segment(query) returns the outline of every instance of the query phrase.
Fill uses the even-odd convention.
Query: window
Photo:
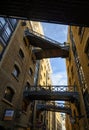
[[[80,37],[81,38],[82,38],[84,31],[84,27],[79,27],[79,32],[78,33]]]
[[[0,17],[0,39],[3,39],[0,41],[3,41],[3,44],[7,44],[11,36],[11,35],[13,32],[17,24],[17,20],[16,19],[4,18]]]
[[[0,31],[2,29],[5,24],[6,23],[4,18],[0,18]]]
[[[82,33],[82,31],[83,27],[79,27],[79,31],[78,34],[81,35]]]
[[[24,58],[24,54],[22,50],[20,48],[19,53],[20,57],[23,59]]]
[[[9,39],[11,34],[11,30],[8,25],[7,23],[4,28],[4,31],[2,33],[2,37],[6,43],[7,42],[8,42]]]
[[[0,37],[2,37],[2,38],[6,43],[9,39],[11,34],[11,29],[8,22],[7,22],[5,18],[0,18],[0,26],[1,36]]]
[[[12,88],[8,87],[5,89],[5,93],[4,98],[10,102],[11,102],[14,94],[14,90],[13,92]]]
[[[31,67],[29,69],[29,75],[32,76],[33,75],[33,71]]]
[[[16,77],[18,78],[20,73],[19,67],[16,65],[14,65],[14,68],[12,74]]]
[[[83,96],[84,98],[85,107],[88,119],[89,117],[89,94],[87,90],[86,90]]]
[[[89,60],[89,37],[86,43],[86,45],[85,52]]]
[[[15,26],[17,22],[17,20],[15,19],[9,19],[10,22],[13,27],[15,27]]]
[[[27,81],[25,88],[25,90],[29,90],[31,86],[30,85]]]

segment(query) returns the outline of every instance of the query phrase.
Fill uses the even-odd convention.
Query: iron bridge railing
[[[67,85],[63,86],[65,85],[62,85],[58,86],[32,86],[28,88],[29,89],[25,91],[31,91],[29,92],[34,91],[44,91],[48,90],[50,92],[77,92],[76,87],[77,86],[65,86]]]
[[[46,104],[37,104],[37,110],[46,111],[44,110],[48,111],[52,111],[59,112],[66,113],[71,115],[72,113],[70,105],[70,103],[48,103]]]
[[[35,35],[37,37],[41,38],[54,44],[57,46],[59,46],[63,49],[65,49],[69,50],[69,44],[65,42],[63,43],[59,43],[59,42],[47,37],[48,36],[45,36],[37,32],[30,29],[26,29],[25,32],[25,36],[28,35],[33,35],[31,36]]]
[[[73,103],[79,102],[79,94],[76,90],[74,86],[43,86],[45,87],[39,86],[32,86],[34,87],[30,87],[24,91],[23,96],[23,98],[27,99],[28,101],[33,100],[40,100],[51,101],[55,100],[56,101],[69,101]]]

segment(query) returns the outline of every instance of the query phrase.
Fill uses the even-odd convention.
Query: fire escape
[[[69,45],[66,43],[61,44],[61,43],[55,41],[47,37],[32,30],[26,29],[24,35],[24,41],[29,43],[33,48],[32,50],[36,57],[36,60],[40,60],[44,58],[51,58],[58,57],[67,58],[69,55]],[[75,92],[75,86],[33,86],[28,89],[29,90],[24,91],[23,96],[28,102],[32,100],[36,100],[51,101],[62,101],[72,103],[79,104],[79,94],[76,90]],[[66,113],[71,115],[71,108],[67,107],[64,103],[64,106],[47,105],[45,104],[38,104],[37,107],[37,109],[43,111],[43,110],[50,111],[58,111]]]

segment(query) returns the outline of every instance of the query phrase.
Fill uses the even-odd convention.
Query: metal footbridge
[[[74,86],[46,86],[42,87],[38,86],[33,86],[31,87],[27,90],[24,91],[23,95],[25,99],[29,101],[32,100],[37,100],[52,101],[68,101],[73,103],[79,101],[79,94],[78,92],[74,90]]]
[[[55,103],[41,104],[37,104],[37,110],[44,111],[49,111],[58,112],[65,113],[71,115],[72,113],[70,106],[70,104],[68,103],[56,103],[55,101]]]
[[[69,46],[65,41],[63,44],[49,38],[41,34],[39,34],[39,33],[32,30],[26,29],[24,33],[24,41],[30,43],[28,44],[33,46],[33,53],[35,53],[36,59],[39,60],[45,58],[53,58],[58,57],[67,58],[69,55]]]

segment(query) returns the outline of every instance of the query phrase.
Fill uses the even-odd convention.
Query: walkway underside
[[[55,58],[59,57],[63,58],[67,58],[68,52],[66,52],[58,48],[57,49],[53,48],[55,49],[52,49],[48,50],[50,49],[44,50],[42,50],[38,52],[35,52],[36,59],[39,60],[45,58]]]
[[[36,91],[32,92],[24,92],[24,97],[28,99],[29,100],[44,100],[48,101],[51,100],[52,101],[53,100],[60,101],[58,100],[63,101],[68,101],[75,102],[73,101],[77,100],[78,96],[78,93],[76,92],[50,92],[50,93],[47,91],[45,92],[43,91],[44,92],[40,91],[38,92]]]
[[[47,1],[49,0],[1,0],[0,3],[0,16],[13,17],[23,19],[27,19],[36,21],[40,21],[49,22],[58,23],[74,25],[89,26],[89,1],[87,0],[56,0],[58,1],[53,0]]]
[[[63,106],[51,105],[37,104],[37,110],[46,111],[60,112],[70,114],[71,116],[71,112],[72,113],[70,108],[68,107]]]
[[[46,37],[38,33],[31,30],[27,30],[26,29],[24,38],[25,42],[27,42],[34,47],[33,50],[33,51],[35,54],[37,60],[39,60],[45,58],[53,58],[58,57],[67,58],[69,55],[69,45],[65,45],[64,43],[62,44],[58,42],[48,38],[49,37]]]
[[[33,90],[28,90],[24,91],[23,95],[25,99],[30,100],[28,101],[33,100],[46,100],[47,101],[56,100],[60,101],[58,100],[63,101],[67,101],[74,102],[75,100],[78,101],[79,99],[79,93],[78,92],[70,91],[71,90],[66,91],[64,87],[64,91],[62,87],[61,90],[59,87],[58,91],[56,87],[53,88],[53,90],[41,88],[39,89],[35,89],[37,88],[33,87],[32,86]]]

